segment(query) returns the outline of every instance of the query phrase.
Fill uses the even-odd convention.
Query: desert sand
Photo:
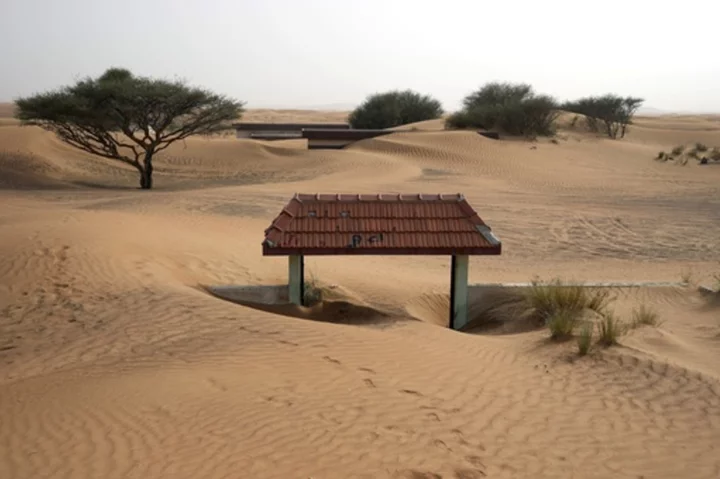
[[[557,141],[490,140],[472,132],[445,132],[439,120],[408,126],[389,136],[362,141],[340,151],[306,150],[302,141],[260,142],[227,137],[190,139],[158,157],[154,191],[139,191],[134,169],[73,150],[39,128],[18,126],[4,105],[0,133],[0,477],[5,478],[498,478],[720,478],[720,302],[696,290],[720,271],[720,164],[683,166],[653,161],[658,151],[697,141],[720,147],[720,120],[715,117],[640,117],[622,142],[595,137],[565,121]],[[574,343],[550,344],[546,330],[516,331],[510,329],[457,332],[444,327],[448,299],[449,257],[307,258],[306,270],[345,299],[311,308],[252,308],[214,297],[204,288],[214,285],[278,285],[286,281],[287,259],[261,256],[263,232],[294,192],[361,193],[462,193],[503,242],[502,256],[471,258],[470,283],[525,282],[536,276],[587,281],[689,281],[688,285],[617,289],[616,314],[626,318],[640,303],[658,310],[663,324],[640,328],[621,338],[621,345],[577,358]],[[345,113],[266,110],[247,112],[248,121],[338,121]]]

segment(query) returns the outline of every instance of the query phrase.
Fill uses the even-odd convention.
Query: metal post
[[[466,254],[457,256],[453,255],[451,266],[451,282],[450,307],[451,311],[450,324],[451,329],[459,330],[468,323],[468,284],[469,258]]]
[[[294,304],[301,305],[303,304],[304,289],[304,259],[302,255],[291,255],[289,258],[289,284],[288,289],[289,297],[289,301]]]

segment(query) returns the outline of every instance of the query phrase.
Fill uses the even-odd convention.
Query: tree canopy
[[[410,90],[400,91],[396,90],[371,95],[349,115],[349,122],[353,128],[368,129],[384,129],[417,122],[439,118],[443,115],[443,110],[440,102],[428,95],[423,95]]]
[[[67,144],[95,155],[124,162],[136,168],[140,174],[140,186],[144,189],[152,188],[153,157],[173,143],[193,135],[214,133],[228,128],[228,122],[239,118],[245,109],[243,103],[198,87],[189,86],[184,82],[136,76],[125,68],[110,68],[97,78],[85,78],[72,85],[16,100],[16,117],[29,125],[36,125],[54,133]]]
[[[575,113],[585,115],[587,126],[592,132],[599,132],[603,126],[605,135],[611,138],[624,137],[635,113],[645,100],[640,98],[630,97],[622,97],[612,94],[607,94],[602,96],[585,97],[575,101],[570,101],[563,104],[563,109]]]
[[[554,123],[558,116],[558,104],[555,99],[547,95],[536,94],[531,86],[527,84],[518,84],[491,82],[465,97],[463,101],[463,108],[449,117],[446,121],[447,128],[468,128],[497,129],[513,135],[535,136],[540,135],[550,135],[554,133]]]

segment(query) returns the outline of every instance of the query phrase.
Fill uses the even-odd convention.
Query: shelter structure
[[[301,133],[303,138],[308,140],[308,149],[341,149],[357,141],[365,139],[373,138],[394,133],[396,131],[384,129],[337,129],[315,128],[304,128]]]
[[[473,209],[462,194],[295,194],[265,231],[265,237],[262,246],[264,256],[289,256],[289,300],[302,306],[304,294],[304,257],[311,255],[451,255],[451,269],[449,327],[460,330],[468,321],[468,285],[469,255],[501,255],[501,243],[489,227]]]
[[[267,140],[275,140],[303,138],[302,133],[303,129],[318,129],[334,131],[337,130],[346,130],[350,128],[349,123],[271,123],[249,122],[241,122],[232,124],[235,130],[237,138],[247,138]]]

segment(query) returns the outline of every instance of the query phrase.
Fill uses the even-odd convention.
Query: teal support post
[[[302,255],[293,255],[289,257],[289,286],[288,290],[289,294],[289,301],[294,304],[301,305],[303,304],[304,289],[304,259]]]
[[[468,287],[469,257],[466,255],[455,255],[452,257],[451,268],[450,319],[450,329],[459,330],[468,323]]]

